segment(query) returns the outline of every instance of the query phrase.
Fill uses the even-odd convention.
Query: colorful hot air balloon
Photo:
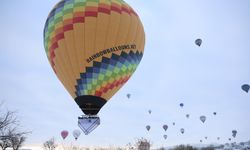
[[[243,84],[245,85],[241,85],[243,86],[241,87],[243,91],[245,91],[247,94],[249,92],[250,86],[250,85],[246,84]]]
[[[168,129],[168,125],[163,125],[163,129],[166,131]]]
[[[195,42],[196,45],[200,47],[202,43],[202,39],[196,39]]]
[[[74,133],[72,133],[76,141],[78,139],[81,134],[80,130],[77,129],[72,132]]]
[[[67,139],[66,138],[68,135],[68,131],[64,130],[61,132],[61,136],[63,139]]]
[[[97,124],[88,124],[88,119],[95,119],[92,122],[99,118],[97,115],[100,110],[111,98],[129,79],[135,71],[142,58],[145,44],[145,35],[143,26],[138,15],[125,1],[121,0],[61,0],[52,10],[49,15],[45,24],[44,33],[44,45],[48,59],[56,75],[73,98],[85,115],[78,119],[78,123],[82,130],[87,134],[99,125]]]

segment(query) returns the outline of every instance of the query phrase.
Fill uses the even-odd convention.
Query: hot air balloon
[[[184,128],[181,128],[180,131],[183,135],[185,131]]]
[[[202,43],[202,39],[196,39],[195,42],[196,45],[200,47]]]
[[[230,141],[231,141],[231,138],[227,139]]]
[[[205,137],[206,141],[208,138],[209,137]]]
[[[186,114],[186,118],[189,118],[191,116],[188,114]]]
[[[243,84],[245,85],[241,85],[243,86],[241,87],[243,91],[245,91],[247,94],[249,92],[250,86],[250,85],[246,84]]]
[[[204,124],[206,120],[206,116],[200,116],[200,119]]]
[[[151,127],[148,125],[147,124],[146,129],[149,131]]]
[[[77,129],[73,131],[73,135],[76,141],[78,139],[81,134],[80,130]]]
[[[182,103],[180,103],[180,107],[182,107],[183,109],[184,105],[183,103]]]
[[[167,135],[163,135],[164,139],[166,140],[167,139]]]
[[[175,122],[173,122],[173,126],[175,126]]]
[[[232,136],[235,138],[237,134],[237,130],[232,130]]]
[[[148,110],[148,113],[151,114],[153,112],[150,110]]]
[[[49,14],[44,27],[44,45],[47,56],[52,68],[57,76],[84,114],[78,118],[78,124],[85,134],[88,134],[96,128],[100,123],[100,119],[97,115],[100,110],[111,98],[130,78],[135,71],[142,58],[145,44],[145,35],[143,26],[137,13],[123,0],[116,1],[104,0],[61,0],[52,10]]]
[[[213,115],[217,115],[217,112],[213,112]]]
[[[200,140],[201,143],[204,141]]]
[[[127,98],[130,99],[131,95],[132,94],[127,94]]]
[[[163,125],[163,129],[166,131],[168,128],[168,126],[167,125]]]
[[[68,135],[68,131],[64,130],[61,132],[61,136],[63,139],[67,139],[66,138]]]
[[[217,137],[217,140],[220,140],[220,137]]]

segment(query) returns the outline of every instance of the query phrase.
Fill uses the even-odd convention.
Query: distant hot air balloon
[[[183,109],[184,105],[183,103],[182,103],[180,103],[180,107],[182,107]]]
[[[231,138],[227,139],[230,141],[231,141]]]
[[[232,132],[232,136],[235,138],[237,134],[237,130],[233,130]]]
[[[130,99],[131,95],[132,94],[127,94],[127,98]]]
[[[68,131],[64,130],[61,132],[61,136],[63,139],[67,139],[66,138],[68,135]]]
[[[204,141],[200,140],[201,143]]]
[[[186,118],[189,118],[191,116],[188,114],[186,114]]]
[[[151,128],[148,124],[146,127],[146,128],[148,132]]]
[[[220,137],[217,137],[217,140],[220,140]]]
[[[206,120],[206,116],[200,116],[200,119],[204,124]]]
[[[148,113],[151,114],[153,112],[150,110],[148,110]]]
[[[73,131],[73,135],[76,141],[78,139],[81,134],[80,130],[77,129]]]
[[[175,126],[175,122],[173,122],[173,126]]]
[[[217,112],[213,112],[213,115],[217,115]]]
[[[195,42],[196,45],[200,47],[202,43],[202,39],[196,39]]]
[[[206,141],[208,138],[209,137],[205,137]]]
[[[242,86],[242,90],[246,92],[247,94],[249,92],[250,86],[250,85],[246,84],[245,84],[243,85]]]
[[[51,11],[46,21],[43,34],[45,51],[52,68],[59,79],[85,115],[78,118],[78,124],[85,134],[87,134],[94,130],[100,123],[100,119],[97,115],[101,109],[111,98],[130,78],[135,71],[141,60],[143,55],[145,42],[145,35],[142,23],[137,13],[123,0],[114,1],[102,0],[61,0]],[[62,103],[58,99],[57,103]],[[90,124],[89,120],[92,120]]]
[[[183,135],[185,131],[184,128],[181,128],[180,131]]]
[[[163,125],[163,129],[166,131],[168,128],[168,126],[167,125]]]
[[[167,139],[167,135],[163,135],[164,139],[166,140]]]

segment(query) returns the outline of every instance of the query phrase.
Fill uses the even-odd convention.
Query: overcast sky
[[[137,0],[126,0],[130,5],[137,11],[144,25],[146,36],[146,44],[144,56],[136,72],[126,85],[106,104],[100,112],[101,124],[94,132],[87,136],[82,135],[76,144],[86,146],[107,146],[111,145],[124,146],[129,142],[133,142],[137,138],[144,137],[150,139],[155,146],[169,146],[179,144],[195,144],[208,135],[207,143],[224,143],[230,137],[234,128],[239,132],[235,141],[245,141],[250,139],[250,95],[241,90],[241,85],[245,83],[250,84],[250,0]],[[11,110],[17,110],[24,129],[33,131],[27,140],[26,145],[39,145],[51,137],[55,137],[59,143],[62,142],[60,135],[61,130],[67,130],[71,133],[77,126],[77,118],[82,112],[64,88],[52,70],[47,59],[43,45],[43,28],[48,14],[58,0],[22,0],[0,0],[0,44],[0,100],[5,101],[4,106]],[[203,38],[203,43],[200,48],[194,44],[195,38]],[[207,122],[203,125],[199,119],[199,115],[207,115]],[[75,143],[71,134],[64,143]],[[170,127],[165,134],[162,128],[163,123]],[[150,133],[146,131],[145,125],[151,125]],[[180,135],[180,128],[185,128],[185,135]],[[183,109],[178,106],[182,101],[185,105]],[[131,99],[126,98],[126,93],[131,93]],[[169,135],[167,140],[162,139],[164,134]],[[186,113],[190,114],[190,119],[185,118]],[[152,109],[152,114],[148,115],[148,109]],[[218,116],[212,115],[215,110]],[[172,126],[172,122],[176,122],[176,126]],[[215,139],[221,137],[220,142]]]

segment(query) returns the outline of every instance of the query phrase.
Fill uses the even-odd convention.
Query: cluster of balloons
[[[81,131],[77,129],[73,131],[72,134],[76,141],[78,139],[81,134]],[[69,133],[67,130],[63,130],[62,132],[61,130],[61,136],[63,139],[64,140],[68,137]]]
[[[202,123],[205,123],[207,119],[208,118],[204,115],[201,115],[199,118]],[[168,130],[169,126],[166,124],[165,123],[162,127],[165,132]],[[232,130],[232,137],[234,137],[235,138],[237,134],[237,130]],[[181,134],[184,134],[185,133],[185,129],[183,128],[181,128],[180,131]],[[150,125],[147,125],[146,128],[147,131],[150,131],[151,127]],[[180,103],[179,105],[182,109],[184,107],[184,103]],[[165,134],[164,133],[163,138],[166,140],[168,136]],[[215,116],[217,115],[217,112],[215,112],[211,113]],[[186,118],[189,118],[190,116],[190,114],[186,114]],[[150,110],[148,110],[148,112],[150,115],[152,111]],[[208,138],[207,136],[204,137],[206,141]],[[175,122],[173,122],[172,125],[175,126]],[[220,137],[217,137],[217,140],[220,140]],[[203,141],[204,140],[200,140],[201,144]],[[231,140],[231,138],[228,139]]]

